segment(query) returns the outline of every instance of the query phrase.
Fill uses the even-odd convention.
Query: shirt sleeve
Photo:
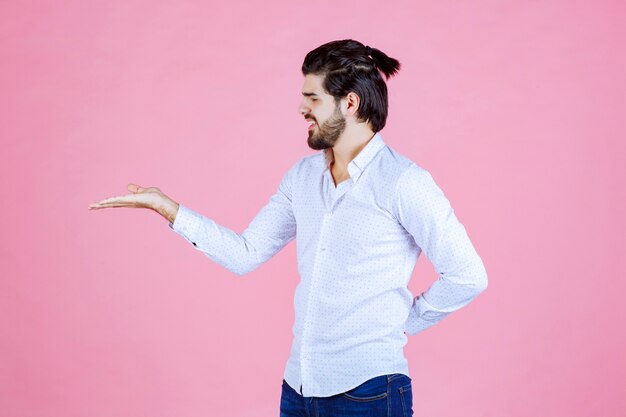
[[[437,323],[451,313],[465,306],[487,287],[488,280],[486,270],[482,261],[472,244],[463,225],[459,222],[450,203],[429,172],[413,163],[400,177],[397,184],[395,196],[394,214],[402,226],[412,235],[416,243],[433,265],[439,276],[432,286],[413,299],[413,303],[405,324],[405,334],[414,335]]]
[[[241,276],[250,272],[268,260],[279,251],[296,236],[296,223],[292,209],[292,198],[293,166],[283,177],[276,192],[241,234],[219,224],[207,217],[203,216],[180,204],[177,215],[173,223],[169,223],[169,227],[192,244],[194,248],[202,252],[212,260],[234,273]]]

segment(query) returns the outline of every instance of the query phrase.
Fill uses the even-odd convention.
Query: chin
[[[317,141],[312,140],[312,138],[310,135],[307,141],[308,145],[311,149],[318,150],[320,150],[325,149],[324,144],[321,143]]]

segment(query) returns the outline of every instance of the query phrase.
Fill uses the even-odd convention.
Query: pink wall
[[[626,290],[624,129],[625,105],[624,6],[616,1],[357,2],[261,2],[18,1],[0,3],[0,179],[3,212],[0,225],[0,416],[277,416],[283,370],[290,348],[294,289],[298,281],[294,243],[245,278],[235,276],[196,251],[153,212],[132,209],[86,210],[89,203],[126,192],[127,182],[159,187],[179,202],[241,232],[274,191],[288,166],[311,151],[306,144],[306,124],[297,111],[302,83],[300,67],[304,54],[325,41],[353,37],[398,58],[404,67],[390,83],[390,115],[382,136],[389,145],[429,170],[450,199],[487,267],[490,288],[469,306],[410,340],[406,350],[414,382],[416,416],[618,416],[626,414],[626,341],[622,297]],[[422,256],[409,287],[416,294],[428,288],[437,275]]]

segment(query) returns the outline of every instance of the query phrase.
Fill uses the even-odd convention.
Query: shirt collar
[[[347,166],[348,172],[353,181],[356,182],[366,167],[372,160],[379,150],[386,146],[379,131],[376,132],[366,145]],[[330,164],[334,159],[332,151],[332,148],[322,149],[326,169],[330,169]]]

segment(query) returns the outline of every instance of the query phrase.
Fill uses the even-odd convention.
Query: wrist
[[[153,209],[157,212],[163,217],[171,223],[174,223],[179,208],[179,204],[169,198],[165,198],[157,203]]]

